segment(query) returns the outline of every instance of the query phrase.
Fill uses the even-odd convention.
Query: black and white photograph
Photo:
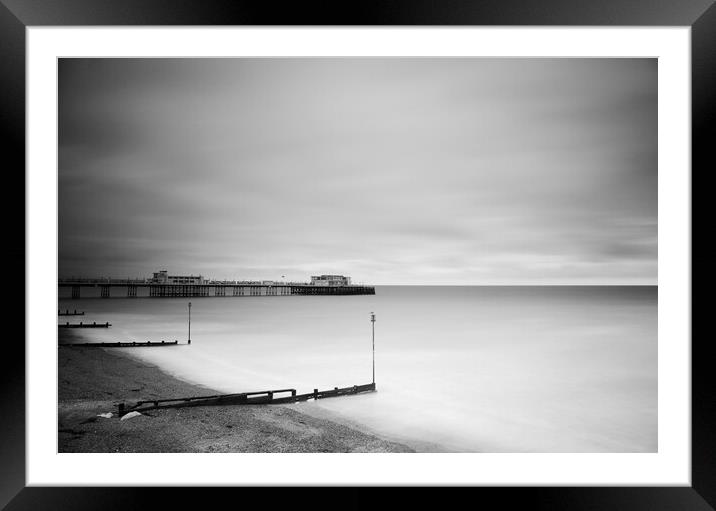
[[[657,148],[658,62],[656,58],[260,57],[252,58],[58,58],[57,444],[59,453],[658,453],[658,297]]]

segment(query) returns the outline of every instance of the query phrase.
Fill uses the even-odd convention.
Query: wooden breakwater
[[[127,342],[106,342],[84,343],[67,343],[59,344],[59,346],[68,347],[109,347],[114,348],[137,347],[150,347],[173,346],[178,345],[178,341],[167,341],[153,342],[149,341],[143,342],[137,342],[133,341]]]
[[[133,411],[141,412],[155,409],[184,407],[205,406],[243,405],[264,404],[283,404],[343,396],[376,391],[375,382],[370,384],[358,385],[342,388],[334,387],[334,389],[320,391],[316,389],[311,393],[297,394],[295,389],[285,389],[240,393],[166,399],[148,400],[139,401],[134,405],[130,407],[123,403],[117,404],[119,417]]]
[[[76,310],[72,311],[66,310],[64,312],[59,310],[58,311],[58,316],[83,316],[85,312]]]
[[[113,325],[107,322],[103,323],[95,323],[97,322],[89,323],[85,323],[81,322],[76,324],[70,324],[68,321],[64,324],[58,324],[58,328],[108,328]]]

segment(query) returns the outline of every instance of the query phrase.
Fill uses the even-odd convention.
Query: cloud
[[[64,59],[60,60],[59,190],[60,274],[147,275],[159,268],[233,278],[287,278],[304,281],[311,272],[341,272],[368,283],[656,283],[656,60],[646,59]]]

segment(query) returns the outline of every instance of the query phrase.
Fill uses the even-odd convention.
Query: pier
[[[58,316],[75,316],[84,315],[84,312],[75,310],[71,312],[69,310],[65,310],[64,312],[58,310]]]
[[[201,284],[159,284],[150,282],[146,279],[130,280],[106,279],[60,279],[58,283],[58,289],[71,288],[71,299],[81,299],[83,289],[99,288],[99,297],[104,298],[116,297],[121,298],[135,298],[140,297],[163,298],[185,298],[220,297],[225,298],[269,296],[273,297],[288,296],[328,296],[351,295],[375,295],[375,287],[360,285],[322,286],[305,283],[217,282],[212,282]]]
[[[284,389],[242,393],[152,400],[137,401],[135,405],[128,407],[123,403],[118,404],[118,413],[120,417],[132,411],[142,412],[155,409],[202,406],[247,405],[258,404],[282,404],[344,396],[376,391],[375,382],[370,384],[358,385],[342,388],[334,387],[334,389],[320,391],[316,389],[311,393],[297,394],[295,389]]]

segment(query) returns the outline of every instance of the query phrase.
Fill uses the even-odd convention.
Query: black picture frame
[[[658,2],[650,0],[539,0],[441,0],[363,0],[359,2],[298,1],[279,6],[271,2],[233,0],[0,0],[0,123],[3,145],[3,185],[13,196],[24,197],[25,183],[25,29],[29,26],[144,25],[523,25],[587,26],[691,26],[692,116],[692,188],[694,175],[704,175],[715,168],[708,134],[716,116],[716,9],[713,0],[677,0]],[[709,338],[692,335],[692,483],[690,487],[530,487],[472,488],[468,497],[460,490],[450,494],[450,499],[466,497],[475,504],[497,498],[501,507],[524,506],[540,509],[640,509],[661,510],[714,509],[716,505],[716,402],[711,391],[716,387],[709,357]],[[10,510],[39,509],[133,509],[158,496],[164,508],[192,502],[187,488],[95,488],[25,487],[25,369],[24,324],[15,317],[15,324],[21,332],[4,338],[0,375],[2,423],[0,438],[0,507]],[[311,497],[311,507],[365,508],[374,506],[373,490],[352,488],[336,496],[327,488],[319,501]],[[5,222],[7,269],[11,278],[18,267],[25,267],[25,226],[18,227],[19,222]],[[240,490],[242,502],[248,504],[247,498],[266,496],[266,489],[212,489],[212,500],[230,498]],[[445,496],[427,495],[418,487],[411,492],[409,500],[446,505]],[[301,500],[302,490],[294,490],[288,498],[272,492],[273,506]],[[25,301],[13,295],[8,313]],[[18,216],[16,204],[4,214],[6,219]],[[704,288],[711,279],[700,279],[699,284]],[[697,305],[692,301],[692,317]]]

